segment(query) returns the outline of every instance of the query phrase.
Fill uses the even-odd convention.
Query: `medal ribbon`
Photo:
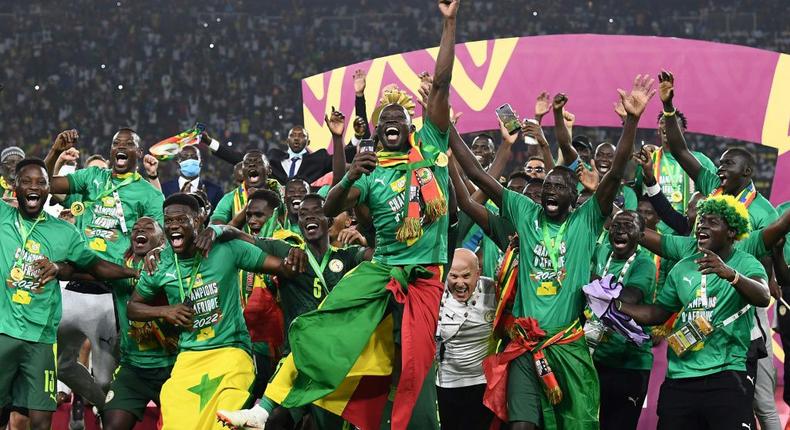
[[[180,297],[182,304],[186,297],[190,295],[196,281],[196,276],[198,272],[202,262],[202,255],[198,254],[195,258],[197,259],[192,265],[192,269],[190,275],[190,281],[185,295],[183,285],[183,281],[179,265],[178,256],[174,252],[174,257],[177,275],[178,275]]]
[[[325,296],[329,293],[327,284],[323,276],[323,272],[328,264],[332,253],[336,250],[335,248],[330,246],[324,254],[320,266],[317,262],[317,260],[311,251],[309,246],[305,246],[304,249],[307,255],[309,264],[313,270],[316,276],[322,285]]]
[[[542,231],[544,246],[546,249],[552,264],[552,269],[555,273],[559,273],[559,249],[562,243],[563,237],[567,229],[568,223],[568,218],[563,222],[556,236],[551,238],[548,229],[548,221],[543,214],[541,218]],[[558,282],[561,286],[561,281],[559,275],[557,277]]]
[[[622,283],[624,278],[627,273],[637,254],[635,251],[627,260],[619,272],[617,282]],[[613,252],[609,254],[609,256],[603,272],[604,275],[609,274],[609,270],[611,263],[613,259]]]
[[[24,225],[22,215],[17,211],[18,225],[20,233],[22,240],[22,250],[24,250],[28,239],[33,232],[35,228],[39,222],[45,219],[45,217],[43,213],[38,216],[29,231]],[[17,267],[21,268],[22,257],[23,253],[21,251],[15,262],[13,267]]]
[[[129,176],[125,177],[121,182],[115,185],[112,184],[112,175],[108,178],[105,184],[104,189],[95,199],[87,201],[82,202],[84,206],[88,206],[114,193],[121,188],[141,179],[140,173],[134,173]]]

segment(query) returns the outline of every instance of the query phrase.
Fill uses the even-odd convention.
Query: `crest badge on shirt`
[[[339,273],[344,269],[344,265],[342,261],[338,259],[332,259],[329,263],[329,267],[332,272],[335,273]]]

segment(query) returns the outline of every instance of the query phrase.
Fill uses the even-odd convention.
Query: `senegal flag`
[[[268,386],[265,396],[287,408],[295,408],[312,403],[340,416],[362,430],[378,429],[389,390],[395,352],[393,334],[397,322],[390,311],[390,299],[404,304],[401,331],[401,347],[404,360],[392,415],[392,430],[405,429],[427,373],[430,368],[435,350],[436,313],[442,290],[439,269],[431,271],[419,266],[393,267],[377,263],[365,262],[347,274],[330,293],[318,309],[300,316],[291,325],[289,335],[292,353],[283,360],[276,374]]]

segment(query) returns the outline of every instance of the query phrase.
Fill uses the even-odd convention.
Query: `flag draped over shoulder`
[[[393,337],[394,319],[388,311],[391,298],[404,305],[401,341],[402,357],[409,357],[402,367],[398,391],[393,408],[392,429],[405,429],[427,373],[431,365],[435,348],[436,309],[441,295],[441,285],[439,269],[431,271],[419,266],[393,267],[377,263],[365,262],[347,274],[328,296],[317,310],[299,316],[291,325],[289,335],[292,352],[284,361],[266,391],[266,396],[290,409],[312,403],[340,416],[363,430],[378,429],[389,391],[395,351]]]

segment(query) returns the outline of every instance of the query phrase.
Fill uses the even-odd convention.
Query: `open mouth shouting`
[[[39,193],[31,192],[26,195],[24,201],[25,207],[30,210],[35,210],[42,206],[42,197]]]
[[[185,242],[184,235],[178,232],[171,232],[169,235],[169,240],[170,238],[171,245],[174,250],[183,250]]]
[[[262,182],[262,177],[259,170],[254,168],[247,171],[247,183],[248,187],[256,187]]]
[[[623,232],[622,234],[618,232],[612,236],[611,242],[614,248],[619,249],[623,249],[628,247],[629,243],[628,234]]]
[[[697,240],[699,247],[708,249],[708,245],[710,240],[710,235],[708,231],[704,229],[698,229],[697,236]]]
[[[124,169],[128,166],[128,162],[129,158],[127,153],[120,151],[116,153],[114,163],[116,167],[120,169]]]
[[[599,161],[596,161],[596,167],[600,174],[606,174],[611,168],[611,161],[607,160],[603,160]]]
[[[544,204],[545,208],[548,212],[555,213],[559,211],[559,202],[557,198],[552,196],[549,196],[544,198]]]
[[[301,203],[301,199],[300,199],[296,198],[298,199],[293,199],[291,203],[291,207],[294,212],[298,211],[298,209]]]
[[[305,233],[312,234],[317,233],[319,229],[319,225],[318,224],[314,222],[310,222],[305,225]]]
[[[718,172],[717,175],[721,183],[722,188],[726,187],[726,182],[727,184],[728,179],[726,174],[722,172]]]
[[[400,132],[397,127],[392,126],[385,128],[385,136],[387,141],[394,144],[395,143],[399,140],[400,136]]]

